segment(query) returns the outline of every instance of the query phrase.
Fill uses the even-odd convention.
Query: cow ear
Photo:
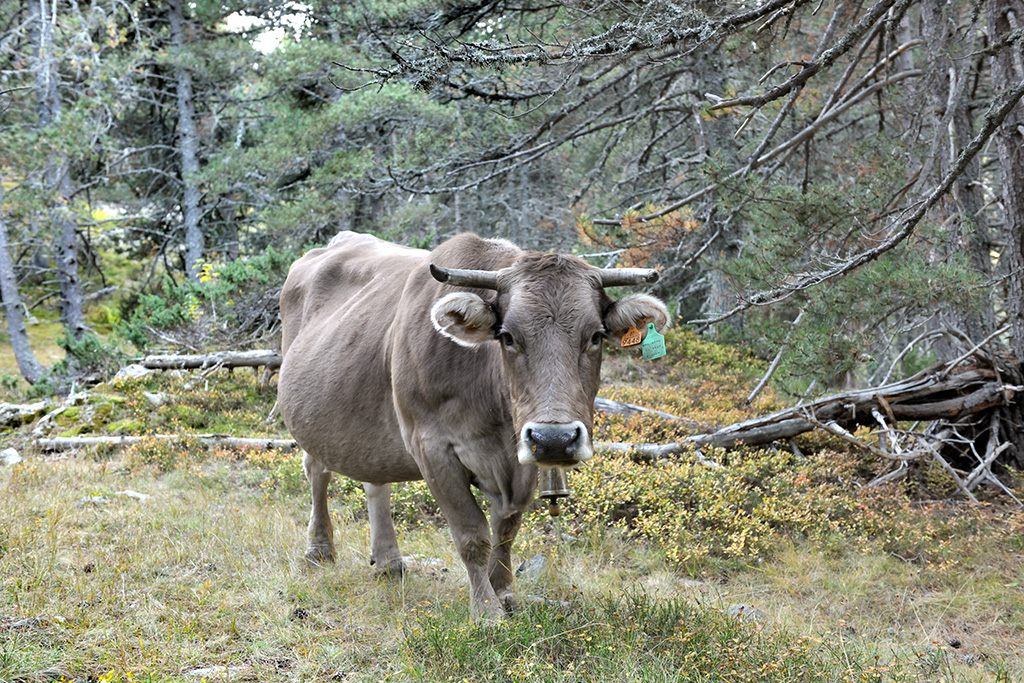
[[[476,294],[465,292],[456,292],[447,295],[437,301],[431,309],[431,320],[438,332],[463,346],[472,347],[494,339],[494,328],[497,320],[493,308]]]
[[[670,324],[670,317],[666,306],[662,301],[650,295],[635,292],[615,301],[605,315],[605,326],[609,336],[615,340],[619,340],[631,328],[636,328],[645,334],[648,323],[654,323],[656,330],[663,332]]]

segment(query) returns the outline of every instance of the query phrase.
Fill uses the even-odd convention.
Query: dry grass
[[[366,562],[367,530],[348,510],[335,510],[340,558],[334,567],[313,570],[303,562],[305,504],[297,498],[267,498],[259,488],[231,484],[239,465],[220,462],[156,477],[151,469],[127,470],[120,461],[99,462],[81,457],[58,461],[34,460],[0,472],[0,517],[6,521],[1,541],[0,575],[4,576],[0,609],[0,679],[41,680],[116,672],[159,677],[215,666],[244,667],[251,672],[289,671],[303,678],[323,680],[339,671],[372,672],[394,649],[400,626],[393,616],[427,600],[465,600],[454,561],[436,530],[406,533],[405,550],[416,553],[444,551],[440,558],[455,576],[416,571],[404,582],[375,581]],[[42,624],[10,629],[12,622],[42,617]],[[152,497],[142,501],[119,492],[132,490]]]
[[[33,319],[27,326],[30,342],[37,359],[48,367],[65,358],[66,352],[55,342],[63,330],[63,325],[58,321],[42,321]],[[22,377],[10,343],[5,316],[0,314],[0,365],[0,378],[3,382],[5,389],[0,389],[1,396],[8,385],[20,391],[28,390],[29,386]]]
[[[427,662],[447,645],[422,631],[436,629],[482,640],[476,647],[505,647],[511,672],[494,680],[528,680],[542,671],[511,652],[513,645],[469,627],[465,576],[444,529],[429,523],[400,526],[403,549],[418,560],[402,582],[375,580],[367,563],[368,530],[341,490],[334,508],[340,558],[333,567],[309,568],[302,560],[306,505],[304,494],[279,492],[265,484],[274,471],[227,454],[179,454],[179,462],[197,460],[166,473],[124,458],[84,454],[64,459],[33,458],[0,472],[0,617],[0,680],[173,680],[190,671],[216,680],[218,667],[232,680],[431,680],[447,678]],[[594,529],[571,537],[569,520],[551,522],[537,515],[519,540],[519,558],[546,551],[554,566],[539,585],[520,586],[520,594],[535,593],[589,607],[608,596],[638,593],[650,604],[677,604],[707,619],[736,603],[752,604],[769,614],[775,626],[756,640],[767,663],[776,662],[797,642],[818,643],[800,656],[834,659],[835,680],[856,680],[873,655],[899,675],[862,680],[1010,681],[1024,673],[1021,656],[1023,599],[1013,580],[1021,560],[974,540],[975,568],[970,574],[931,565],[923,568],[886,555],[850,553],[830,557],[813,548],[795,544],[761,567],[693,580],[678,573],[657,550],[613,530]],[[545,670],[548,680],[602,680],[590,658],[560,654],[578,668],[571,677]],[[621,666],[655,667],[635,641],[602,660]],[[595,646],[611,648],[622,635],[588,626],[601,620],[590,619],[561,629],[588,628]],[[783,680],[739,668],[735,680]],[[459,660],[441,666],[471,670],[479,663]],[[714,623],[685,625],[684,632],[722,627]],[[38,624],[11,629],[13,622],[40,617]],[[142,501],[119,492],[128,490],[152,496]],[[520,638],[515,621],[507,638]],[[632,616],[623,627],[642,628]]]
[[[724,480],[674,461],[645,477],[622,462],[594,462],[569,482],[576,491],[563,516],[552,521],[538,509],[527,515],[513,561],[545,553],[552,565],[538,582],[518,584],[520,597],[542,596],[499,625],[470,621],[465,573],[423,484],[398,487],[395,512],[402,550],[414,559],[403,581],[378,581],[368,565],[368,535],[360,488],[339,478],[333,486],[332,508],[339,558],[333,567],[311,568],[302,560],[308,502],[298,457],[276,452],[233,452],[150,440],[121,451],[83,451],[65,458],[33,453],[18,433],[5,437],[22,447],[25,463],[0,469],[0,681],[340,680],[603,681],[607,680],[969,682],[1024,680],[1024,592],[1021,588],[1024,513],[992,505],[974,508],[956,502],[921,506],[902,493],[864,495],[851,483],[872,473],[839,451],[792,466],[780,454],[734,453]],[[263,424],[274,395],[260,392],[251,373],[223,374],[196,385],[191,375],[168,375],[96,389],[96,402],[64,414],[50,428],[78,433],[219,431],[280,437],[280,427]],[[732,376],[718,395],[705,376],[674,396],[668,388],[642,390],[669,409],[685,403],[711,420],[741,384]],[[616,521],[592,513],[616,493],[625,480],[645,482],[649,494]],[[685,562],[645,519],[666,519],[662,535],[690,530],[708,548]],[[768,615],[770,623],[748,624],[724,616],[733,604],[751,604]],[[729,540],[736,533],[765,529],[758,551],[744,556]],[[143,392],[159,392],[170,398],[155,408]],[[648,425],[610,423],[605,430],[647,429]],[[602,471],[618,477],[616,485],[589,476]],[[688,477],[685,493],[671,480]],[[700,372],[715,374],[713,357]]]

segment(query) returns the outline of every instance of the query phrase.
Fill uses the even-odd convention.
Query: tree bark
[[[45,168],[45,184],[50,196],[48,213],[52,230],[61,306],[61,319],[69,335],[79,340],[87,330],[83,307],[83,298],[78,270],[77,223],[68,209],[73,192],[68,155],[60,150],[52,149]],[[57,64],[53,49],[53,29],[56,22],[55,7],[51,16],[47,14],[48,9],[45,0],[32,0],[29,4],[31,15],[35,80],[37,99],[37,124],[40,131],[57,123],[61,112],[61,104]]]
[[[1005,219],[1006,251],[1009,273],[1006,296],[1008,321],[1011,327],[1011,347],[1019,362],[1024,360],[1024,105],[1019,101],[995,133],[1002,184],[1002,197]],[[997,92],[1009,84],[1024,81],[1024,39],[1019,37],[994,55],[991,66],[992,87]],[[996,44],[1007,39],[1012,32],[1024,26],[1024,0],[989,0],[988,7],[990,44]]]
[[[275,369],[280,367],[282,358],[280,354],[272,350],[230,351],[196,355],[153,355],[134,361],[145,368],[157,370],[180,369],[203,369],[221,367],[231,368],[236,367],[258,367],[262,366],[268,369]]]
[[[21,374],[29,384],[35,384],[45,375],[46,371],[36,358],[32,350],[22,309],[22,304],[19,292],[9,245],[5,220],[2,213],[3,199],[3,186],[0,182],[0,295],[3,301],[12,348]]]
[[[84,314],[84,301],[78,267],[77,223],[69,211],[68,200],[72,193],[69,165],[66,156],[60,154],[60,158],[54,159],[52,171],[55,177],[55,186],[58,190],[57,205],[50,207],[51,222],[54,232],[54,241],[55,263],[57,268],[61,307],[61,319],[68,334],[74,339],[81,339],[88,329]]]
[[[963,149],[973,137],[970,85],[975,79],[978,61],[972,56],[979,47],[973,24],[968,23],[966,40],[959,35],[962,28],[961,8],[954,3],[947,4],[926,2],[921,4],[922,31],[928,56],[925,66],[927,73],[923,83],[934,124],[932,157],[925,165],[934,165],[938,179],[945,176]],[[984,202],[980,160],[975,156],[966,164],[962,173],[956,178],[949,195],[937,204],[940,223],[949,225],[944,253],[938,256],[948,263],[967,257],[967,264],[986,282],[991,276],[991,255],[986,223],[982,214]],[[949,322],[975,340],[981,340],[996,328],[993,307],[989,304],[978,312],[957,311]],[[951,357],[955,350],[942,337],[936,346],[941,356]]]
[[[198,139],[195,122],[195,107],[191,75],[182,61],[185,44],[185,22],[182,0],[171,0],[168,4],[172,44],[176,50],[174,73],[178,111],[178,149],[183,190],[182,205],[184,228],[186,272],[189,278],[197,282],[200,277],[200,264],[204,250],[204,238],[200,225],[201,214],[200,210],[201,190],[199,184]]]
[[[995,134],[997,155],[1000,166],[1004,215],[1005,255],[1008,271],[1006,286],[1006,312],[1011,334],[1010,347],[1018,362],[1024,362],[1024,104],[1020,100],[1008,114]],[[994,55],[991,65],[992,90],[997,92],[1012,83],[1024,81],[1024,38],[1019,33],[1024,25],[1024,0],[988,0],[989,40],[991,46],[1006,40],[1014,31],[1019,32],[1015,39]],[[1012,455],[1018,468],[1024,466],[1024,434],[1019,427],[1024,421],[1024,405],[1016,404],[1006,421],[1011,425],[1006,436],[1014,446]]]
[[[36,439],[34,443],[48,451],[62,451],[90,446],[105,445],[124,446],[138,443],[147,439],[153,439],[165,441],[175,441],[194,440],[207,445],[247,448],[293,450],[297,448],[296,442],[291,439],[253,438],[233,437],[215,434],[173,435],[158,434],[145,436],[90,436],[43,438]]]

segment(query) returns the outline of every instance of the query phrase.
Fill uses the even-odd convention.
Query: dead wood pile
[[[911,463],[933,461],[945,470],[965,496],[975,501],[974,490],[987,481],[1021,503],[996,475],[1007,465],[1019,469],[1024,467],[1024,420],[1020,398],[1024,389],[1020,364],[1004,357],[988,354],[975,347],[971,352],[951,362],[935,365],[908,378],[866,389],[846,391],[714,430],[695,434],[680,442],[668,444],[606,444],[617,451],[632,449],[643,458],[658,458],[681,452],[697,452],[702,462],[711,463],[698,453],[701,447],[757,446],[781,442],[799,452],[793,437],[820,429],[892,463],[892,469],[869,484],[876,485],[908,475]],[[662,413],[665,419],[683,419]]]

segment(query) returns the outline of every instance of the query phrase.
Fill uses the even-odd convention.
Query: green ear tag
[[[653,323],[649,323],[647,334],[642,343],[642,352],[644,360],[654,360],[666,355],[666,350],[664,336],[656,331]]]

